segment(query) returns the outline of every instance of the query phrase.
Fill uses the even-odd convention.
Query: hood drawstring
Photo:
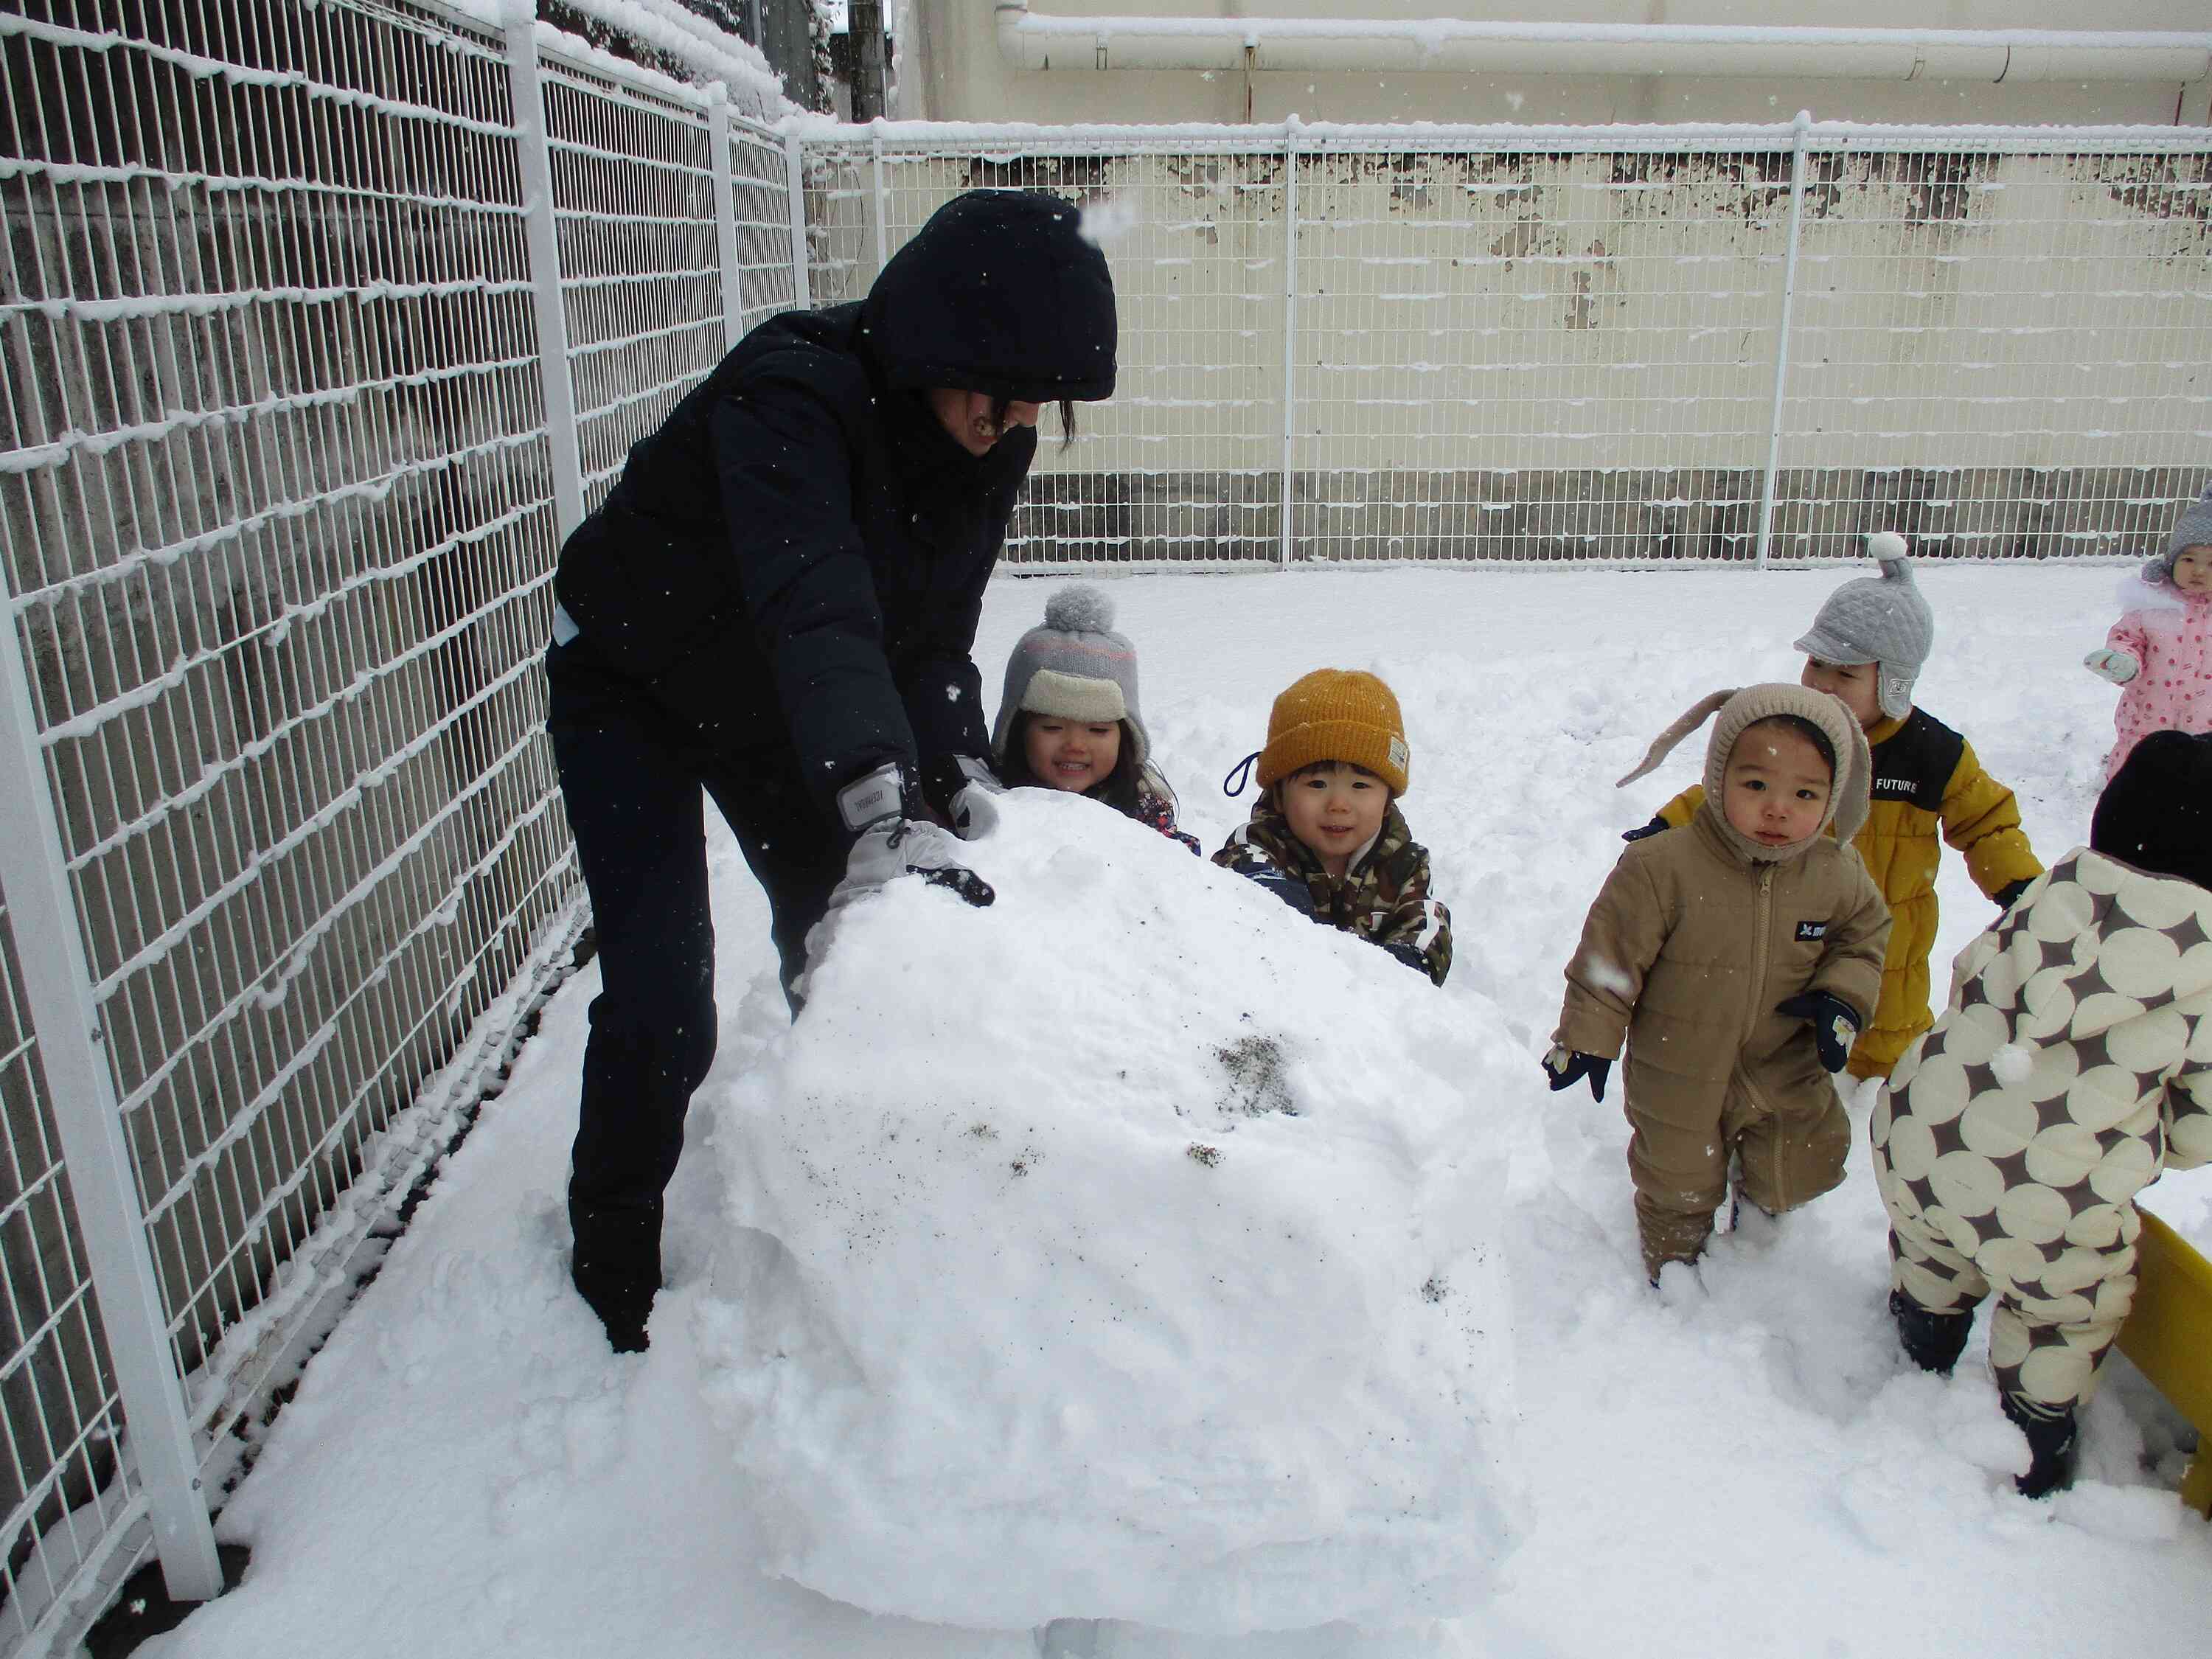
[[[1239,796],[1250,781],[1253,770],[1262,751],[1255,750],[1232,767],[1223,781],[1224,795],[1232,798]]]

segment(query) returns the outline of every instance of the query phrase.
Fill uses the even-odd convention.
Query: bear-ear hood
[[[863,307],[861,339],[894,391],[945,386],[1024,403],[1103,399],[1111,395],[1115,382],[1118,326],[1112,277],[1103,252],[1084,233],[1079,209],[1059,198],[1030,191],[971,191],[943,205],[889,261],[871,288]]]
[[[1832,696],[1786,682],[1714,691],[1693,705],[1653,740],[1638,766],[1616,783],[1622,787],[1654,770],[1682,739],[1717,715],[1708,744],[1704,779],[1707,800],[1716,816],[1720,816],[1726,764],[1737,740],[1747,727],[1762,720],[1783,714],[1808,721],[1826,736],[1835,758],[1835,771],[1826,814],[1815,836],[1832,826],[1838,840],[1849,843],[1864,823],[1869,809],[1871,779],[1870,750],[1856,719]],[[1771,856],[1723,824],[1724,837],[1757,860]]]

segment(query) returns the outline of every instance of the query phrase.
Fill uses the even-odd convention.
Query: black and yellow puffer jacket
[[[2043,871],[2023,831],[2012,790],[1988,776],[1964,737],[1915,707],[1902,719],[1885,719],[1868,731],[1873,775],[1869,816],[1853,842],[1894,917],[1884,963],[1879,1007],[1852,1049],[1848,1070],[1857,1077],[1887,1076],[1910,1043],[1933,1024],[1928,963],[1937,933],[1938,906],[1935,885],[1942,851],[1939,837],[1965,855],[1969,874],[1984,893],[2005,907]],[[1686,824],[1705,797],[1702,787],[1693,787],[1662,806],[1657,817],[1674,828]]]

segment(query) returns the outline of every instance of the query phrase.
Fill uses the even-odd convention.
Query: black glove
[[[1993,901],[1999,908],[2001,914],[2008,913],[2032,884],[2034,878],[2019,879],[2002,887],[1993,896]]]
[[[1626,842],[1634,842],[1657,835],[1672,827],[1662,815],[1656,815],[1653,818],[1643,826],[1622,833],[1621,839]]]
[[[1860,1018],[1846,1003],[1829,994],[1808,991],[1776,1006],[1775,1012],[1807,1020],[1812,1028],[1820,1063],[1831,1073],[1841,1071],[1846,1063],[1860,1026]]]
[[[1593,1099],[1602,1102],[1612,1060],[1555,1044],[1541,1062],[1548,1077],[1550,1089],[1555,1092],[1567,1088],[1578,1080],[1588,1078]]]
[[[948,831],[929,820],[920,789],[900,767],[887,763],[844,787],[836,797],[844,827],[854,834],[845,876],[831,896],[829,908],[837,910],[880,889],[886,882],[903,874],[921,875],[927,882],[947,888],[969,904],[981,908],[994,903],[996,894],[990,885],[959,863],[957,844]]]

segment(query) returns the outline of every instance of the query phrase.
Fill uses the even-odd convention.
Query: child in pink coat
[[[2106,763],[2105,778],[2109,782],[2139,739],[2154,730],[2173,729],[2192,733],[2212,732],[2212,487],[2177,521],[2163,555],[2148,562],[2142,570],[2143,598],[2112,626],[2104,647],[2088,653],[2084,665],[2124,689],[2114,718],[2118,738]]]

